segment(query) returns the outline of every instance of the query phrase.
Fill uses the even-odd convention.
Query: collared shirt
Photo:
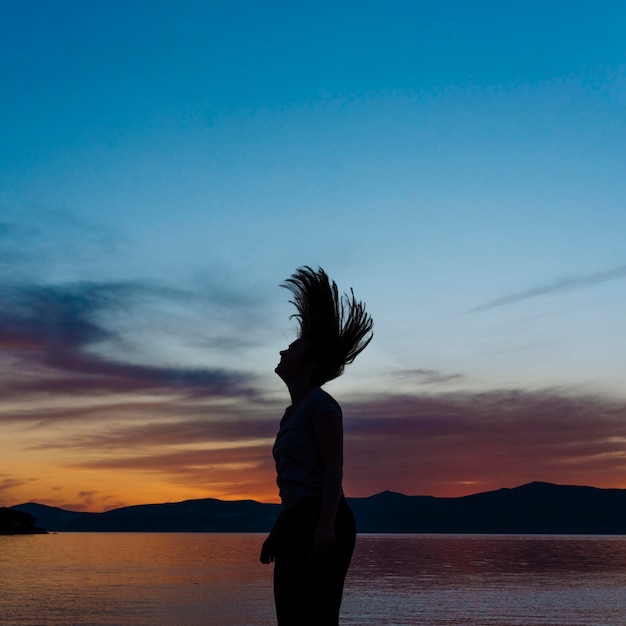
[[[326,392],[317,386],[311,390],[298,405],[288,407],[282,419],[273,449],[273,454],[276,465],[277,479],[283,510],[293,507],[303,498],[323,495],[323,469],[320,451],[314,428],[315,420],[328,412],[336,414],[341,418],[342,414],[339,404]]]

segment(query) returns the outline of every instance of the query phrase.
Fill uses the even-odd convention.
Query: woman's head
[[[282,286],[290,290],[295,297],[291,302],[297,307],[297,313],[293,315],[298,319],[300,326],[299,338],[305,352],[306,361],[312,365],[312,384],[319,386],[341,375],[346,365],[353,362],[356,357],[371,342],[373,322],[363,303],[356,300],[353,292],[340,296],[336,283],[320,268],[316,271],[306,266],[297,270]]]

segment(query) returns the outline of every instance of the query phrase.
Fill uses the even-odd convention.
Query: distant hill
[[[348,499],[356,518],[359,532],[368,533],[479,533],[612,534],[626,534],[626,490],[556,485],[548,483],[535,482],[511,489],[503,489],[455,498],[440,498],[429,496],[408,496],[387,491],[370,497]],[[279,512],[279,506],[251,501],[222,501],[211,498],[174,503],[131,506],[102,513],[79,513],[33,503],[18,505],[11,508],[31,514],[39,525],[49,531],[98,532],[268,532]]]
[[[511,489],[503,489],[455,498],[438,498],[426,496],[405,496],[397,493],[385,492],[369,498],[352,500],[351,504],[361,532],[474,533],[511,534],[515,533],[554,534],[626,534],[626,490],[554,485],[549,483],[535,482]]]
[[[279,505],[259,503],[251,500],[237,501],[223,501],[215,499],[201,499],[174,503],[139,505],[121,508],[101,513],[74,512],[35,503],[29,503],[15,506],[14,509],[29,513],[37,519],[38,523],[49,531],[94,532],[263,532],[271,529],[279,510]]]

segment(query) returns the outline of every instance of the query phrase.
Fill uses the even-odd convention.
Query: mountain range
[[[507,488],[455,498],[445,498],[429,496],[409,496],[388,491],[364,498],[348,498],[360,533],[441,533],[626,534],[626,490],[562,485],[540,482],[533,482],[511,489]],[[39,526],[49,531],[96,532],[268,532],[279,512],[279,505],[260,503],[252,500],[228,501],[213,499],[201,499],[174,503],[129,506],[101,513],[75,512],[36,503],[24,503],[10,508],[28,513],[36,519]]]

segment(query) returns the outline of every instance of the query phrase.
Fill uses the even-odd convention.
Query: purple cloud
[[[106,313],[112,309],[130,306],[129,301],[148,296],[186,297],[186,293],[158,286],[129,283],[98,284],[94,283],[78,283],[63,286],[4,285],[0,311],[0,362],[6,362],[8,372],[0,393],[1,397],[38,393],[81,394],[130,392],[134,391],[173,392],[193,395],[197,397],[236,394],[252,395],[253,376],[248,374],[216,368],[185,368],[130,363],[103,356],[94,350],[99,345],[119,339],[118,334],[105,325]]]

